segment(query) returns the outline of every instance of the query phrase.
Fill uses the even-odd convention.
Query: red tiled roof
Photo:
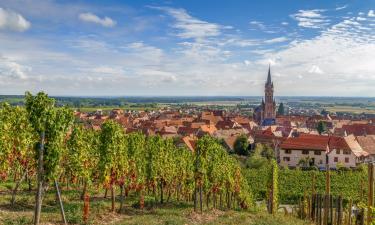
[[[370,124],[352,124],[350,125],[344,125],[343,124],[342,129],[345,130],[348,135],[351,134],[356,135],[354,136],[371,135],[375,135],[375,126]]]
[[[356,139],[360,145],[363,149],[365,151],[372,155],[375,155],[375,135],[368,135],[366,136],[357,136]]]
[[[310,135],[304,135],[306,134],[296,137],[292,137],[285,140],[280,146],[283,149],[298,149],[305,150],[303,149],[314,150],[319,150],[324,151],[328,150],[329,137],[328,136]]]

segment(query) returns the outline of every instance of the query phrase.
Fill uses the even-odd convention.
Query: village
[[[239,111],[198,109],[194,108],[173,109],[169,108],[147,111],[128,111],[120,109],[113,109],[108,114],[100,110],[93,112],[75,112],[76,119],[84,124],[87,129],[100,130],[103,123],[110,119],[117,121],[122,127],[126,133],[141,132],[147,136],[158,135],[164,138],[173,138],[178,145],[185,146],[194,152],[197,140],[203,136],[208,135],[221,140],[228,152],[234,152],[234,145],[238,137],[246,136],[250,145],[250,151],[260,144],[267,145],[274,149],[274,155],[280,166],[292,168],[314,166],[321,170],[328,164],[331,169],[335,169],[339,167],[354,168],[361,163],[368,162],[375,160],[375,118],[368,117],[362,118],[351,118],[345,115],[322,113],[315,110],[315,114],[310,113],[306,115],[291,112],[287,115],[276,111],[276,103],[273,96],[273,85],[270,68],[269,69],[265,89],[265,97],[260,106],[255,108],[252,117]]]

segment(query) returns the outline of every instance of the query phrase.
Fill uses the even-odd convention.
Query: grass
[[[219,225],[230,224],[271,225],[306,225],[310,223],[295,218],[291,216],[285,216],[281,213],[272,217],[264,211],[257,208],[245,211],[241,210],[214,210],[204,211],[202,214],[194,212],[192,203],[181,203],[174,201],[161,205],[155,201],[153,197],[149,196],[145,197],[146,208],[143,210],[134,207],[138,201],[138,197],[134,195],[127,197],[125,201],[125,207],[122,213],[114,213],[110,212],[111,201],[109,197],[104,199],[102,190],[100,193],[93,191],[91,193],[89,225],[103,224],[126,225],[134,224],[143,225],[162,225],[195,224]],[[0,184],[0,224],[9,225],[11,224],[20,225],[32,224],[34,205],[34,192],[25,191],[26,186],[22,186],[22,189],[17,197],[16,205],[12,207],[9,205],[10,197],[9,188],[13,184],[10,182]],[[72,190],[62,190],[65,212],[69,224],[82,224],[82,215],[83,203],[79,198],[81,192]],[[43,200],[42,214],[41,219],[42,224],[61,224],[61,218],[58,205],[55,200],[55,194],[51,186]],[[115,207],[118,207],[118,202]]]

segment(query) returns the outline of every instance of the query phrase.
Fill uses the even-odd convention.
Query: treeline
[[[49,186],[54,185],[58,191],[60,185],[77,188],[81,191],[81,198],[87,201],[89,197],[89,189],[99,188],[106,192],[110,190],[112,202],[112,211],[115,211],[115,188],[121,191],[120,197],[119,212],[123,207],[125,198],[131,191],[139,196],[139,206],[143,209],[145,193],[149,193],[162,203],[174,198],[178,201],[193,202],[196,210],[205,208],[246,208],[252,204],[252,195],[249,187],[236,160],[229,155],[216,139],[206,136],[198,140],[195,153],[186,148],[175,145],[172,139],[164,139],[159,136],[153,136],[147,137],[140,133],[134,133],[126,134],[121,126],[116,121],[108,120],[102,126],[101,132],[85,128],[80,124],[75,124],[72,110],[67,107],[55,107],[55,100],[40,92],[34,96],[27,92],[25,99],[25,107],[3,104],[0,110],[0,177],[2,181],[12,178],[16,182],[13,188],[11,204],[15,203],[17,191],[20,185],[24,180],[28,181],[30,191],[36,186],[35,225],[39,222],[41,210],[43,192]]]

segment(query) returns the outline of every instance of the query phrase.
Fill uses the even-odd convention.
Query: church
[[[256,121],[263,126],[267,126],[274,125],[276,122],[276,105],[275,100],[273,96],[274,90],[274,86],[271,78],[271,74],[270,65],[269,67],[268,74],[266,83],[265,84],[265,96],[263,100],[262,98],[262,102],[261,105],[255,108],[253,116],[255,121]]]

